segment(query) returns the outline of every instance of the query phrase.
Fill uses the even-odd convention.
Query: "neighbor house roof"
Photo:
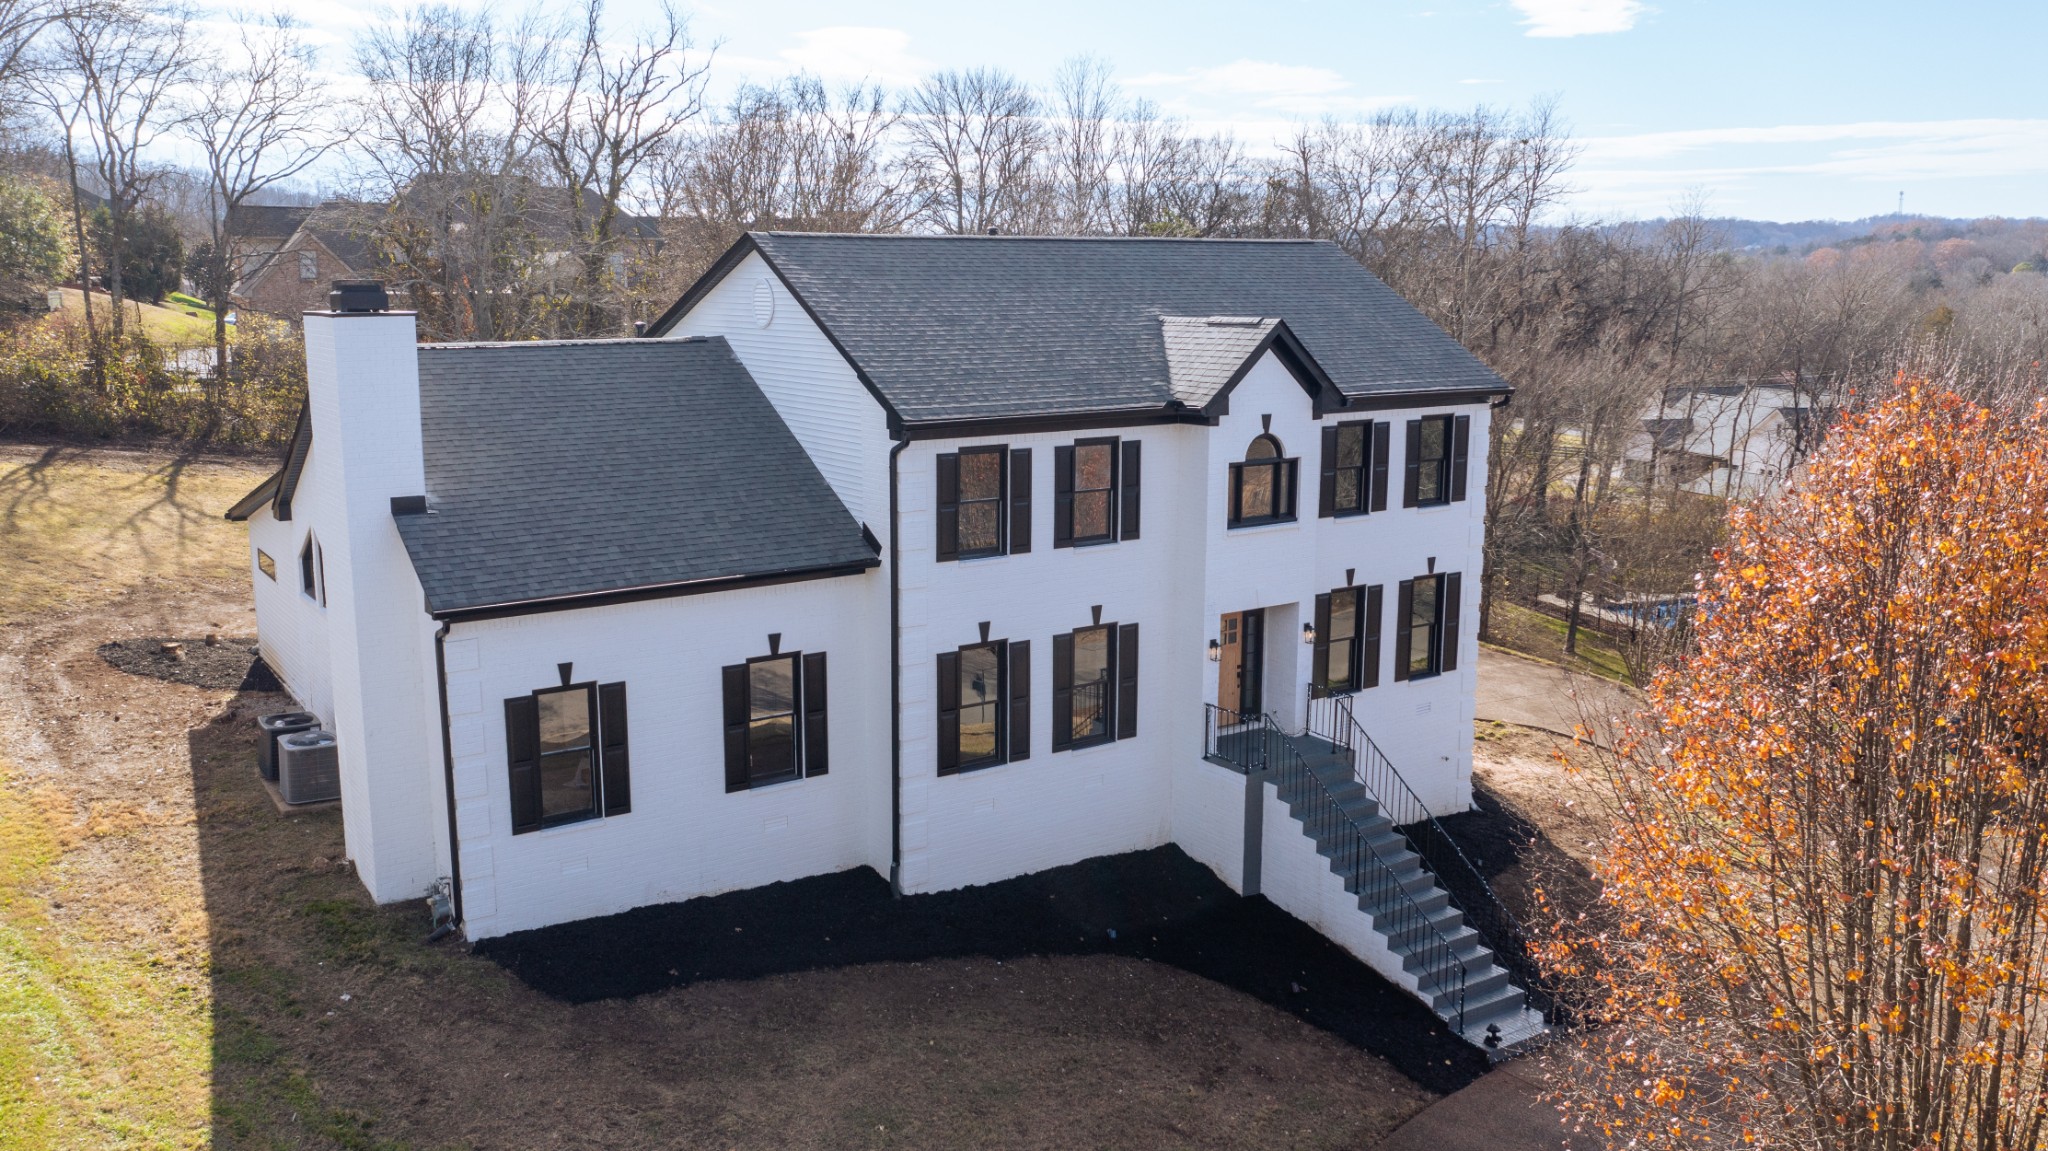
[[[455,615],[544,604],[567,606],[630,596],[670,594],[772,580],[850,573],[878,565],[870,534],[854,520],[723,339],[689,339],[420,346],[419,357],[427,512],[395,516],[432,614]]]
[[[264,239],[283,239],[293,234],[314,210],[311,205],[255,205],[243,204],[230,210],[227,226],[230,233],[245,240]]]
[[[1108,417],[1160,411],[1181,400],[1167,344],[1166,318],[1256,317],[1280,320],[1339,394],[1351,401],[1420,402],[1501,395],[1511,390],[1503,380],[1334,244],[1305,241],[862,235],[762,232],[743,237],[651,330],[663,334],[747,255],[757,251],[850,361],[899,426],[1032,417]]]

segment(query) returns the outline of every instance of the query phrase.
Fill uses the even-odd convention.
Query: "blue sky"
[[[1772,219],[1854,218],[1891,211],[1904,190],[1907,211],[1946,215],[2048,215],[2048,83],[2039,71],[2039,47],[2048,41],[2048,3],[1817,3],[1783,0],[1365,0],[1252,4],[1037,0],[997,5],[931,1],[855,4],[814,0],[710,0],[684,6],[700,39],[721,41],[715,72],[722,90],[742,78],[768,80],[800,67],[834,80],[868,78],[899,86],[934,68],[995,65],[1042,84],[1065,57],[1086,53],[1110,62],[1125,89],[1201,126],[1232,126],[1256,151],[1269,148],[1294,120],[1327,114],[1350,116],[1388,105],[1517,105],[1552,94],[1585,151],[1572,174],[1571,212],[1598,218],[1659,216],[1692,192],[1704,193],[1710,213]],[[363,16],[314,0],[292,5],[338,50]],[[622,27],[651,14],[657,0],[612,0],[611,20]]]

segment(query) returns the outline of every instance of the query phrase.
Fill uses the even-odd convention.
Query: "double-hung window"
[[[1135,737],[1137,730],[1139,648],[1137,625],[1097,624],[1053,637],[1053,694],[1052,749],[1060,751]]]
[[[1381,654],[1380,616],[1382,608],[1382,590],[1381,586],[1339,588],[1315,598],[1315,643],[1312,659],[1312,685],[1316,694],[1343,694],[1378,685]]]
[[[938,655],[938,773],[942,775],[1024,760],[1029,756],[1030,701],[1030,653],[1028,641],[984,641]]]
[[[1410,420],[1407,425],[1404,494],[1404,507],[1440,506],[1464,500],[1466,496],[1470,427],[1470,416],[1445,414]]]
[[[1031,545],[1030,495],[1031,468],[1030,449],[1012,450],[1000,445],[964,448],[937,456],[937,559],[947,561],[1029,552]]]
[[[1141,441],[1108,437],[1081,440],[1055,449],[1055,547],[1071,547],[1138,539],[1140,528],[1140,495]]]
[[[1296,518],[1295,491],[1299,460],[1285,457],[1279,440],[1270,434],[1261,434],[1252,441],[1242,462],[1230,464],[1230,496],[1228,526],[1236,527],[1292,521]]]
[[[1383,421],[1356,421],[1323,426],[1319,517],[1347,517],[1387,508],[1389,425]]]
[[[826,673],[824,653],[773,653],[723,668],[722,681],[727,792],[740,791],[827,773],[829,762]]]
[[[1456,669],[1459,640],[1461,573],[1444,573],[1403,581],[1399,586],[1396,609],[1395,678],[1399,680],[1422,679]]]
[[[598,817],[626,814],[630,807],[625,684],[587,682],[542,689],[505,700],[508,763],[513,832],[517,834]]]

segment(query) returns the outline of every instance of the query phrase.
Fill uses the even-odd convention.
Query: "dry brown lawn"
[[[253,778],[251,717],[286,705],[283,697],[202,690],[119,673],[94,655],[100,642],[148,635],[252,634],[242,532],[218,513],[266,474],[268,461],[12,446],[0,450],[0,1149],[68,1148],[965,1147],[1369,1147],[1431,1097],[1381,1061],[1254,999],[1167,966],[1110,957],[878,965],[691,986],[635,999],[573,1006],[547,999],[451,942],[427,947],[422,907],[372,907],[343,857],[338,813],[278,816]]]

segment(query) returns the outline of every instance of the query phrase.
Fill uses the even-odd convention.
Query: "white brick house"
[[[452,879],[469,939],[849,868],[874,867],[906,894],[986,883],[1092,857],[1176,844],[1237,890],[1265,895],[1434,1005],[1476,1039],[1490,1023],[1515,1040],[1541,1025],[1394,825],[1469,807],[1476,603],[1460,589],[1481,564],[1486,425],[1508,387],[1334,246],[1299,242],[768,235],[745,237],[647,333],[637,340],[415,347],[411,316],[378,310],[308,314],[309,410],[283,469],[229,513],[249,521],[262,652],[296,697],[340,736],[347,849],[376,899],[400,900]]]

